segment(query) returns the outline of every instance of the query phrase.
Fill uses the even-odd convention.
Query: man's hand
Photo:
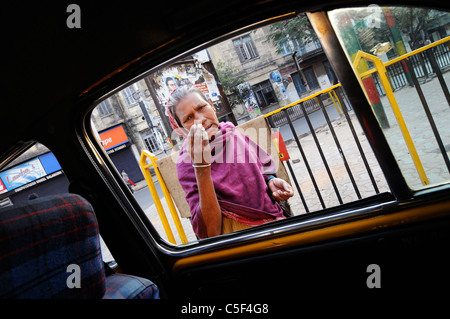
[[[293,196],[293,190],[292,188],[287,182],[282,179],[278,178],[273,178],[268,182],[268,186],[271,191],[274,198],[279,201],[287,200],[289,198]]]

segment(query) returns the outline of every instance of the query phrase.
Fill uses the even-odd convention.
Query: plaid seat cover
[[[64,194],[39,198],[4,208],[0,210],[0,298],[101,298],[105,291],[105,277],[98,233],[97,221],[91,205],[82,197],[72,194]],[[79,265],[79,270],[81,287],[68,288],[67,281],[73,281],[68,277],[75,273],[67,267],[72,264]]]
[[[106,291],[103,299],[159,299],[159,291],[156,285],[149,280],[139,277],[129,275],[119,274],[114,274],[106,277]]]
[[[83,298],[90,299],[95,298],[116,299],[159,299],[159,291],[157,286],[149,280],[134,276],[122,274],[114,274],[105,278],[104,265],[102,259],[97,221],[90,203],[80,196],[73,194],[60,194],[36,199],[8,207],[0,209],[0,298],[44,299],[51,298]],[[79,265],[80,287],[73,286],[74,270],[69,265]]]

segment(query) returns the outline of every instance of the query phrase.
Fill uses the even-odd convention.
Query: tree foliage
[[[431,9],[408,7],[392,7],[391,10],[399,29],[404,33],[410,35],[411,41],[410,45],[413,50],[421,47],[428,36],[425,32],[429,29],[434,26],[439,15],[439,11]]]
[[[410,45],[413,50],[421,47],[428,36],[426,32],[439,22],[439,11],[430,9],[411,7],[389,7],[399,31],[406,35],[409,35],[411,41]],[[372,18],[376,19],[376,26],[371,28],[375,40],[378,43],[389,41],[392,36],[384,14],[381,7],[375,6],[367,6],[369,7],[351,8],[341,10],[336,13],[337,20],[341,20],[348,15],[353,21],[354,25],[357,25],[372,14]],[[369,52],[369,48],[365,48],[363,43],[361,43],[364,51]],[[378,12],[374,18],[373,14]]]
[[[295,40],[293,39],[301,40],[303,44],[307,44],[317,39],[314,31],[305,13],[303,13],[294,18],[287,20],[275,23],[270,26],[270,33],[267,37],[277,49],[277,53],[281,53],[281,45],[289,44],[289,40]]]
[[[246,76],[245,74],[240,73],[238,69],[232,67],[228,64],[218,60],[216,67],[216,71],[219,78],[221,84],[226,94],[231,107],[233,107],[237,104],[241,104],[245,98],[249,93],[244,90],[239,90],[239,86],[245,82]]]

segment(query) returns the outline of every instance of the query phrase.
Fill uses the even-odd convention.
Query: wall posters
[[[243,100],[248,113],[251,119],[255,118],[261,115],[261,111],[255,97],[253,92],[250,86],[246,81],[238,86],[238,88],[242,96],[244,96]]]
[[[273,71],[269,73],[269,78],[271,82],[278,100],[281,107],[288,105],[300,99],[292,79],[291,74],[297,71],[293,68],[289,67],[279,71],[280,70]]]
[[[155,85],[155,90],[160,104],[166,109],[171,92],[179,87],[187,85],[192,85],[198,88],[205,96],[209,100],[213,103],[218,113],[217,116],[219,117],[227,113],[222,114],[223,109],[221,104],[220,95],[214,76],[201,65],[209,61],[208,56],[204,53],[199,53],[193,56],[193,61],[188,61],[168,67],[156,72],[152,75]]]

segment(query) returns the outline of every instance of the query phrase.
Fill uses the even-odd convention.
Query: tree
[[[424,45],[424,41],[429,37],[424,33],[435,24],[435,20],[439,15],[439,11],[421,8],[405,7],[392,7],[391,10],[394,16],[400,30],[404,33],[409,35],[411,39],[410,45],[413,50],[418,48]]]
[[[275,23],[270,26],[270,33],[267,37],[277,49],[277,53],[281,53],[281,47],[286,44],[290,45],[290,41],[297,39],[303,43],[303,44],[307,44],[318,39],[305,13],[301,13],[296,17],[291,19]]]
[[[231,108],[233,108],[236,104],[240,104],[244,103],[244,99],[248,96],[249,92],[239,90],[239,85],[245,82],[246,75],[241,73],[237,68],[233,68],[229,65],[221,61],[218,61],[216,65],[216,71],[219,78],[221,84],[227,96]]]

